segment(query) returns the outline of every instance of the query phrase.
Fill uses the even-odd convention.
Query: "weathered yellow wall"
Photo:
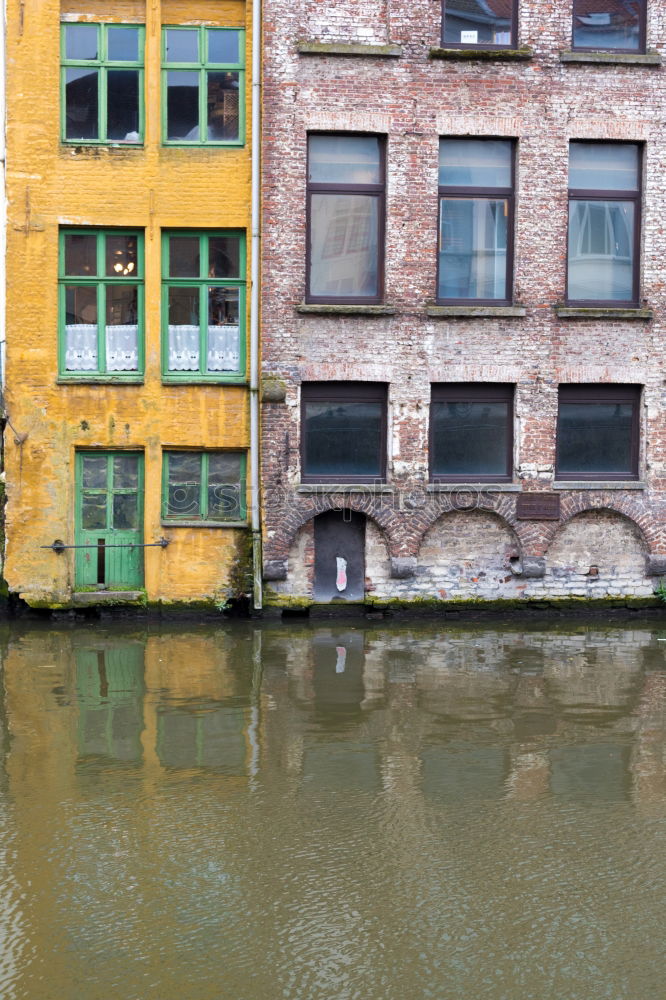
[[[148,600],[191,600],[223,597],[243,530],[228,528],[194,528],[163,526],[160,519],[162,451],[163,447],[247,448],[249,444],[248,397],[244,386],[162,385],[160,371],[160,235],[163,227],[250,229],[250,89],[249,85],[251,6],[241,2],[202,2],[114,0],[62,0],[9,0],[7,13],[8,207],[7,406],[12,426],[6,433],[7,555],[5,572],[9,588],[31,602],[68,602],[74,577],[73,551],[60,555],[39,548],[56,540],[74,541],[74,458],[76,448],[145,449],[145,542],[168,536],[170,547],[145,549],[145,581]],[[146,372],[144,385],[57,385],[57,301],[58,227],[63,225],[120,226],[145,229]],[[145,21],[145,145],[141,149],[60,145],[59,29],[61,12],[69,19]],[[165,148],[160,146],[160,24],[201,23],[246,27],[246,145],[242,148]]]

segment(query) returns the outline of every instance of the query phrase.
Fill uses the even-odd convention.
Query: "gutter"
[[[260,341],[259,333],[260,299],[261,205],[260,197],[261,163],[261,0],[253,0],[252,29],[251,111],[252,117],[251,140],[251,285],[250,308],[250,493],[253,575],[253,608],[258,611],[263,608],[259,453],[260,441],[260,397],[259,359]]]

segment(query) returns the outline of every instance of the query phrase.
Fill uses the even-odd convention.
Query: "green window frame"
[[[163,451],[162,522],[189,525],[232,525],[245,524],[247,519],[246,488],[246,452],[216,451],[173,450]]]
[[[206,145],[241,146],[245,143],[245,31],[241,28],[164,26],[162,32],[162,135],[164,144],[192,146]]]
[[[59,232],[58,357],[59,378],[66,380],[88,380],[142,382],[144,370],[144,236],[143,231],[120,229],[64,228]]]
[[[75,22],[61,22],[61,136],[64,143],[78,145],[142,145],[144,141],[144,68],[145,26],[138,24]],[[87,58],[68,56],[68,40],[75,49],[75,32],[84,32],[92,38],[92,29],[96,29],[96,43],[93,55]],[[80,80],[82,95],[78,105],[69,102],[67,88]],[[129,41],[130,32],[137,33],[136,59],[128,58],[123,50]],[[132,119],[133,86],[130,81],[130,73],[136,77],[136,108]],[[84,52],[88,44],[80,35],[79,49]],[[96,114],[89,115],[96,103]],[[77,130],[77,121],[82,123]],[[76,136],[76,131],[84,133]],[[86,106],[88,114],[85,120]]]
[[[162,374],[164,382],[211,382],[244,383],[246,379],[246,247],[245,232],[237,230],[195,231],[171,230],[162,233]]]

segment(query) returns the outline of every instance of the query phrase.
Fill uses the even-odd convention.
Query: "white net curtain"
[[[65,367],[67,371],[82,372],[99,371],[98,361],[97,324],[68,324],[65,329],[66,336],[65,355]],[[139,364],[138,349],[138,325],[134,324],[106,325],[106,372],[138,371]]]
[[[208,326],[208,346],[206,371],[213,372],[238,371],[240,366],[240,329],[238,325],[225,324]],[[169,325],[169,371],[200,371],[200,327],[196,325]]]

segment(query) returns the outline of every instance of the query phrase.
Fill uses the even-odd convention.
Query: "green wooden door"
[[[143,458],[141,454],[123,452],[117,453],[90,452],[77,454],[76,485],[76,544],[86,548],[77,548],[75,578],[77,589],[97,586],[110,590],[143,587]]]

